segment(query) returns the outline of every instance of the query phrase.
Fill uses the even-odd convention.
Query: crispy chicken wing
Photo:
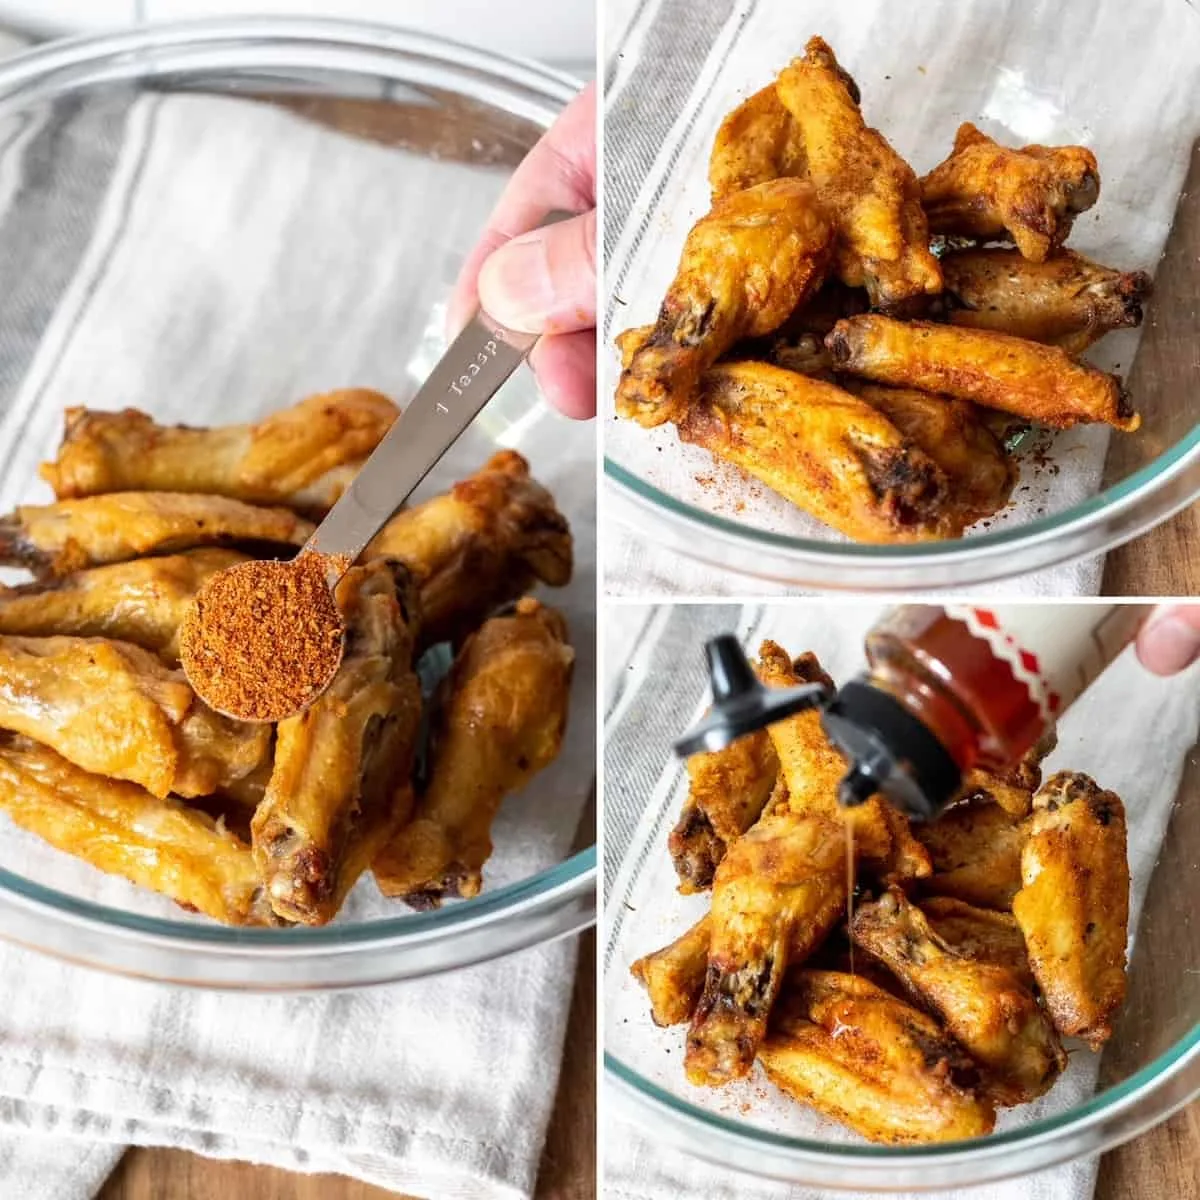
[[[733,193],[781,177],[803,177],[806,173],[806,155],[803,141],[796,123],[777,95],[775,81],[756,92],[726,116],[717,132],[710,158],[709,177],[714,203]]]
[[[711,937],[711,917],[707,914],[669,945],[635,960],[630,971],[646,988],[650,1001],[652,1018],[659,1027],[687,1023],[703,990]]]
[[[966,401],[912,389],[844,380],[841,385],[885,415],[906,439],[930,457],[946,477],[955,500],[970,523],[993,515],[1007,505],[1017,478],[1015,465],[972,404]]]
[[[1006,967],[976,961],[956,952],[933,931],[924,915],[895,887],[875,901],[859,905],[850,928],[856,944],[884,962],[922,1004],[932,1010],[984,1071],[979,1091],[995,1103],[1007,1106],[1028,1102],[1047,1091],[1067,1063],[1053,1026],[1032,995]]]
[[[805,711],[772,725],[767,729],[779,760],[779,773],[788,786],[787,810],[796,815],[818,814],[853,829],[855,854],[871,871],[899,881],[920,878],[931,873],[930,859],[921,844],[914,838],[905,817],[877,796],[854,808],[842,808],[837,801],[838,785],[849,769],[845,758],[827,737],[818,710]],[[766,686],[787,687],[819,681],[832,689],[833,682],[821,667],[815,655],[808,653],[794,660],[776,642],[764,641],[759,650],[759,677]]]
[[[385,395],[365,389],[350,389],[312,396],[257,423],[205,428],[159,425],[149,415],[134,409],[111,412],[68,407],[65,434],[56,462],[43,464],[40,472],[60,501],[111,492],[160,491],[213,494],[253,503],[283,505],[319,513],[330,508],[393,423],[399,410]]]
[[[804,56],[793,61],[778,77],[778,96],[794,120],[806,152],[808,176],[838,229],[837,272],[844,284],[866,287],[875,306],[893,306],[927,293],[938,293],[942,285],[938,263],[929,250],[928,228],[916,175],[877,130],[867,127],[858,104],[857,90],[824,40],[814,37],[808,42]]]
[[[195,697],[182,672],[167,668],[154,654],[132,644],[96,638],[0,636],[0,727],[41,741],[84,770],[136,783],[158,797],[208,795],[250,774],[270,753],[271,727],[241,723],[218,714]]]
[[[274,768],[265,796],[252,821],[253,852],[274,910],[283,918],[309,924],[324,924],[334,916],[351,887],[386,842],[411,814],[413,798],[410,780],[419,728],[421,691],[412,663],[418,617],[414,583],[402,562],[381,558],[347,572],[335,594],[347,627],[344,659],[326,691],[305,711],[278,723]]]
[[[773,1010],[769,1032],[758,1054],[769,1079],[793,1098],[844,1124],[871,1141],[887,1144],[917,1144],[982,1136],[994,1128],[995,1108],[973,1091],[978,1073],[973,1063],[933,1019],[859,976],[835,972],[805,970],[789,974],[783,995]]]
[[[527,461],[514,450],[497,451],[477,473],[458,483],[448,492],[397,514],[368,546],[364,557],[388,556],[402,559],[414,573],[420,590],[421,624],[419,650],[442,641],[460,642],[495,609],[520,597],[538,581],[561,587],[570,581],[573,567],[573,547],[570,529],[549,492],[531,477]]]
[[[316,527],[287,509],[257,507],[223,497],[181,493],[128,492],[102,495],[41,506],[25,505],[0,519],[0,564],[27,566],[40,578],[54,578],[93,566],[123,561],[147,555],[204,546],[255,543],[302,546]]]
[[[828,933],[845,911],[846,891],[843,829],[840,823],[820,814],[797,816],[789,813],[765,817],[729,847],[717,871],[712,894],[710,949],[704,987],[688,1033],[685,1062],[688,1078],[696,1085],[718,1086],[748,1073],[765,1032],[767,1018],[789,963],[801,963]]]
[[[1023,886],[1013,901],[1013,911],[1027,944],[1031,964],[1046,1005],[1060,1034],[1084,1038],[1096,1050],[1112,1033],[1112,1022],[1125,997],[1130,874],[1127,861],[1125,809],[1118,795],[1103,790],[1086,775],[1062,771],[1049,779],[1036,794],[1030,832],[1021,859]]]
[[[1034,793],[1042,783],[1041,761],[1057,746],[1057,731],[1052,727],[1042,739],[1024,755],[1016,766],[1000,774],[980,769],[972,769],[966,773],[959,798],[965,800],[994,801],[1014,820],[1019,820],[1029,814]]]
[[[1127,433],[1139,428],[1142,418],[1130,408],[1130,399],[1118,378],[1075,361],[1065,350],[990,331],[970,329],[918,321],[904,322],[878,315],[867,315],[841,320],[825,340],[837,370],[892,385],[944,393],[1053,427],[1067,428],[1079,423],[1104,422]]]
[[[680,891],[686,893],[707,890],[727,844],[737,838],[759,818],[771,794],[778,772],[778,760],[767,731],[761,730],[738,739],[720,750],[692,755],[686,760],[690,788],[679,819],[667,842],[680,882]]]
[[[1011,909],[1012,899],[1021,887],[1020,858],[1027,833],[1022,825],[999,804],[985,798],[976,798],[948,809],[937,820],[917,826],[913,833],[927,850],[932,861],[933,873],[923,881],[922,891],[927,894],[950,896],[978,906],[1004,911]]]
[[[959,536],[970,520],[969,512],[961,511],[946,478],[933,461],[872,406],[834,385],[761,362],[719,363],[703,375],[701,394],[678,423],[680,441],[700,446],[741,468],[823,522],[857,540],[878,543],[907,542]]]
[[[158,797],[133,784],[87,773],[46,747],[21,737],[7,737],[0,745],[0,806],[15,822],[57,848],[83,859],[93,866],[164,894],[183,907],[235,926],[279,924],[270,909],[248,845],[211,818],[171,797]]]
[[[617,413],[649,427],[680,418],[693,401],[702,373],[743,337],[765,336],[780,325],[823,281],[832,250],[833,232],[810,183],[791,178],[770,181],[723,198],[690,230],[677,272],[664,300],[651,335],[629,355],[630,360],[619,381],[616,395]]]
[[[243,560],[245,556],[235,551],[211,548],[87,569],[47,583],[38,582],[0,589],[0,634],[43,636],[56,634],[120,639],[156,652],[168,665],[179,666],[178,630],[197,592],[212,575]]]
[[[1142,302],[1150,295],[1151,279],[1146,272],[1124,273],[1099,265],[1065,248],[1044,262],[1031,262],[1015,250],[1000,248],[953,250],[940,259],[946,288],[939,302],[946,319],[953,324],[998,332],[1055,345],[1076,356],[1112,329],[1141,325],[1143,316]]]
[[[492,852],[491,825],[504,796],[518,790],[559,755],[565,731],[574,654],[567,642],[566,624],[558,612],[525,597],[512,615],[491,618],[465,643],[445,681],[432,732],[429,783],[412,822],[397,833],[374,863],[375,879],[385,895],[403,897],[412,907],[435,907],[446,894],[472,898],[480,892],[483,866]]]
[[[1026,259],[1042,263],[1066,240],[1076,215],[1092,207],[1099,196],[1100,180],[1097,162],[1092,152],[1080,146],[1050,147],[1031,145],[1017,150],[1002,146],[968,122],[957,130],[952,154],[920,181],[920,194],[933,232],[990,240],[1009,236]]]
[[[1026,951],[1024,939],[1015,919],[1011,914],[977,907],[951,897],[930,897],[921,901],[919,906],[934,932],[959,954],[976,961],[1000,965],[1009,969],[1022,985],[1032,989],[1035,982]]]

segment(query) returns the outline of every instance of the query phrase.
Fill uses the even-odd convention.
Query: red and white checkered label
[[[1015,678],[1024,683],[1047,723],[1057,719],[1134,637],[1151,610],[1149,605],[1038,604],[1034,605],[946,605],[947,615],[964,623],[973,635],[989,643],[995,655],[1009,665]]]

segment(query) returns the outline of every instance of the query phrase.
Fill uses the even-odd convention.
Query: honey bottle
[[[866,636],[867,670],[830,695],[815,685],[779,690],[763,688],[733,637],[714,638],[707,648],[715,703],[704,721],[675,744],[681,755],[714,748],[807,707],[821,707],[823,727],[850,764],[837,798],[843,806],[858,805],[880,792],[913,819],[934,819],[960,790],[965,773],[977,767],[999,773],[1016,765],[1135,636],[1152,606],[1100,604],[905,606],[887,611]]]

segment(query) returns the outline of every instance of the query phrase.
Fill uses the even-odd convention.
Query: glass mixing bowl
[[[511,171],[578,87],[572,80],[535,65],[366,24],[266,19],[194,23],[58,44],[0,63],[0,256],[7,285],[0,301],[0,506],[49,500],[35,463],[55,451],[66,404],[143,408],[162,420],[200,424],[253,418],[312,393],[347,386],[375,386],[405,404],[441,353],[445,305],[458,269]],[[57,852],[0,818],[0,935],[87,964],[188,984],[267,989],[335,987],[406,979],[481,961],[582,929],[594,921],[596,855],[590,808],[594,770],[594,427],[561,418],[539,401],[531,374],[522,369],[483,412],[416,494],[418,501],[476,469],[498,446],[519,449],[554,494],[576,533],[577,568],[571,586],[546,593],[567,616],[577,656],[568,737],[561,757],[502,810],[481,898],[421,914],[383,899],[368,879],[359,883],[336,922],[323,929],[233,930],[188,917],[167,901]]]
[[[870,22],[853,6],[804,1],[759,5],[745,20],[739,9],[718,32],[711,17],[695,40],[710,56],[669,88],[654,85],[654,48],[674,45],[641,28],[610,89],[605,160],[607,289],[601,393],[605,424],[605,496],[615,518],[642,539],[738,575],[806,587],[887,590],[969,587],[1097,554],[1141,534],[1192,503],[1200,492],[1200,360],[1195,351],[1195,296],[1200,279],[1200,168],[1192,149],[1200,133],[1200,12],[1187,0],[1153,0],[1136,6],[1080,0],[1028,10],[1011,5],[1001,17],[987,4],[874,6]],[[1143,329],[1111,335],[1088,356],[1096,365],[1125,374],[1145,423],[1135,436],[1093,427],[1035,439],[1022,453],[1022,478],[1012,506],[959,540],[903,546],[855,545],[698,448],[681,445],[670,425],[652,431],[614,417],[612,396],[620,366],[611,339],[623,328],[653,321],[688,228],[708,208],[707,159],[722,116],[774,75],[814,32],[827,39],[862,90],[864,112],[920,174],[943,159],[960,122],[971,121],[1008,144],[1087,143],[1098,155],[1103,184],[1100,202],[1077,221],[1070,245],[1103,262],[1156,275]]]
[[[614,1113],[655,1144],[669,1143],[705,1162],[812,1187],[904,1192],[979,1184],[1027,1173],[1102,1151],[1149,1128],[1200,1093],[1200,925],[1191,914],[1200,883],[1200,746],[1195,744],[1199,712],[1200,667],[1171,681],[1152,680],[1127,650],[1059,723],[1059,744],[1044,770],[1083,770],[1122,796],[1127,811],[1133,903],[1142,906],[1129,928],[1133,938],[1127,998],[1099,1060],[1074,1040],[1065,1042],[1072,1064],[1051,1090],[1032,1105],[999,1112],[996,1132],[985,1138],[918,1147],[875,1146],[781,1095],[756,1070],[750,1079],[716,1089],[691,1087],[683,1073],[684,1027],[657,1028],[651,1023],[645,991],[628,973],[633,960],[676,938],[708,909],[708,895],[681,896],[665,843],[687,791],[687,773],[670,748],[672,739],[699,717],[707,703],[707,676],[702,649],[706,638],[733,631],[750,651],[770,637],[793,653],[811,648],[834,679],[843,682],[861,670],[863,637],[879,613],[877,604],[844,601],[795,604],[678,606],[654,611],[619,605],[605,621],[605,841],[604,1040],[606,1081]]]

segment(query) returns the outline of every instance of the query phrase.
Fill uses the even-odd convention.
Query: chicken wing
[[[1053,427],[1068,428],[1079,423],[1104,422],[1127,433],[1140,427],[1141,417],[1130,408],[1130,398],[1118,378],[1075,361],[1066,351],[1004,334],[917,321],[901,322],[877,314],[841,320],[825,341],[837,369],[882,383],[950,395]]]
[[[1015,821],[1029,815],[1034,792],[1040,787],[1042,777],[1041,762],[1057,746],[1057,731],[1052,728],[1036,745],[1023,756],[1016,766],[999,774],[980,769],[972,769],[966,773],[959,798],[965,800],[992,801],[1000,806]]]
[[[354,882],[412,811],[411,775],[419,729],[421,688],[412,666],[417,616],[415,586],[404,564],[383,558],[348,571],[335,594],[346,624],[346,648],[342,664],[326,691],[305,711],[278,723],[274,768],[265,795],[251,823],[254,856],[275,912],[286,919],[319,926],[332,918]]]
[[[980,417],[977,409],[969,402],[917,390],[844,380],[841,385],[883,414],[907,440],[926,454],[944,472],[956,501],[970,523],[994,515],[1008,503],[1017,478],[1016,467],[1001,444]]]
[[[574,657],[561,614],[526,597],[511,615],[491,618],[465,643],[445,681],[431,736],[429,783],[413,820],[392,839],[374,863],[375,880],[385,895],[402,897],[415,908],[435,907],[446,894],[472,898],[480,892],[483,866],[492,852],[491,825],[504,796],[518,790],[559,755],[565,730]]]
[[[98,869],[162,893],[180,905],[231,925],[279,925],[268,904],[248,845],[210,817],[171,798],[156,797],[136,785],[87,773],[46,747],[20,737],[7,737],[0,746],[0,806],[15,823],[59,849],[80,858]]]
[[[1100,175],[1094,154],[1080,146],[1050,147],[1031,145],[1017,150],[1002,146],[968,122],[957,130],[952,154],[920,180],[920,193],[932,232],[989,240],[1009,236],[1026,259],[1042,263],[1066,240],[1076,215],[1094,206],[1100,192]]]
[[[635,960],[630,971],[646,988],[650,1001],[652,1018],[656,1024],[663,1027],[687,1022],[703,990],[711,938],[711,917],[707,914],[669,945]]]
[[[778,760],[766,730],[761,730],[738,739],[720,750],[692,755],[688,759],[689,790],[680,817],[667,842],[680,882],[680,891],[686,894],[707,889],[727,844],[737,838],[759,818],[771,794],[778,772]]]
[[[839,278],[851,287],[866,286],[874,306],[895,306],[920,295],[940,292],[942,284],[938,263],[929,250],[929,232],[916,175],[879,132],[865,125],[855,88],[824,40],[814,36],[807,44],[804,56],[796,59],[779,76],[777,94],[794,121],[806,151],[807,171],[822,204],[834,219],[838,240],[836,265]]]
[[[1025,828],[1000,805],[984,797],[951,807],[935,821],[916,826],[913,833],[928,851],[934,871],[923,883],[922,890],[926,894],[950,896],[981,907],[1004,911],[1011,908],[1012,900],[1021,886],[1020,859],[1026,836]]]
[[[1023,886],[1013,901],[1013,912],[1027,945],[1032,969],[1056,1028],[1064,1035],[1082,1037],[1096,1050],[1111,1036],[1113,1020],[1125,997],[1130,877],[1126,853],[1126,824],[1123,804],[1116,794],[1103,790],[1086,775],[1062,771],[1049,779],[1036,794],[1030,832],[1021,859]]]
[[[875,901],[858,905],[850,930],[855,943],[884,962],[921,1004],[934,1011],[951,1034],[984,1071],[979,1092],[997,1104],[1009,1106],[1030,1101],[1048,1090],[1067,1063],[1053,1026],[1032,995],[1006,967],[973,960],[952,950],[933,930],[923,914],[895,887]]]
[[[233,550],[200,549],[173,556],[155,557],[88,569],[45,583],[38,582],[0,589],[0,634],[33,636],[62,635],[111,638],[126,641],[156,652],[170,667],[179,665],[178,630],[197,592],[213,574],[246,558]]]
[[[677,271],[649,337],[629,353],[629,365],[622,371],[616,394],[617,413],[649,427],[680,419],[694,399],[702,373],[743,337],[764,336],[782,324],[791,313],[821,286],[832,253],[833,232],[810,183],[790,178],[770,181],[727,196],[697,223],[688,235]]]
[[[132,644],[95,638],[2,636],[0,640],[0,727],[38,740],[86,771],[136,783],[160,798],[171,792],[184,796],[208,795],[250,774],[270,753],[271,727],[238,722],[214,712],[195,697],[182,672],[167,668],[154,654]]]
[[[990,248],[951,251],[940,259],[945,285],[939,304],[947,320],[953,324],[998,332],[1058,346],[1076,356],[1112,329],[1139,326],[1143,318],[1142,304],[1151,292],[1151,277],[1144,272],[1123,273],[1095,263],[1070,250],[1062,250],[1043,262],[1033,263],[1012,249]]]
[[[260,508],[223,497],[180,493],[128,492],[102,495],[41,506],[24,505],[0,519],[0,565],[25,565],[40,578],[59,577],[84,568],[194,547],[251,543],[302,546],[316,527],[284,508]]]
[[[549,492],[531,477],[527,461],[515,451],[496,452],[480,470],[445,493],[396,515],[368,546],[364,557],[388,556],[402,559],[414,574],[420,590],[421,625],[418,650],[443,641],[460,642],[495,609],[523,595],[537,580],[556,587],[569,583],[573,567],[573,545],[569,527]]]
[[[957,953],[978,962],[991,963],[1006,967],[1023,986],[1032,989],[1035,983],[1021,930],[1012,914],[977,907],[951,897],[928,897],[919,906],[933,931]]]
[[[750,97],[726,116],[717,132],[710,158],[709,177],[714,204],[730,194],[781,177],[803,177],[806,173],[806,155],[803,141],[796,123],[779,98],[774,81]]]
[[[761,362],[719,363],[704,374],[700,395],[677,425],[680,441],[700,446],[744,470],[820,520],[856,540],[877,543],[909,542],[959,536],[971,517],[961,510],[945,477],[933,461],[869,404],[830,384]]]
[[[992,1131],[996,1115],[992,1105],[973,1091],[978,1073],[973,1063],[933,1019],[859,976],[835,972],[803,970],[789,975],[784,994],[773,1010],[769,1032],[758,1053],[768,1078],[794,1099],[845,1125],[871,1141],[887,1144],[920,1144],[981,1136]]]
[[[854,834],[853,853],[872,871],[897,881],[924,877],[932,871],[929,856],[914,837],[905,818],[878,796],[857,807],[843,808],[837,803],[838,786],[849,768],[845,758],[827,737],[818,710],[808,710],[771,725],[768,732],[779,760],[779,773],[788,786],[787,810],[796,815],[816,814],[850,827]],[[759,678],[769,687],[790,687],[805,683],[820,682],[832,689],[833,682],[810,652],[793,661],[778,643],[764,640],[759,651]]]
[[[843,825],[821,814],[797,816],[789,813],[765,817],[729,847],[716,873],[712,894],[710,948],[703,992],[695,1010],[687,1039],[685,1066],[690,1082],[715,1087],[748,1074],[765,1032],[768,1015],[789,964],[803,962],[845,912],[846,892]]]
[[[365,389],[349,389],[310,397],[257,423],[205,428],[159,425],[149,415],[134,409],[111,412],[68,407],[65,434],[56,461],[43,464],[40,472],[60,501],[111,492],[160,491],[213,494],[253,503],[283,505],[319,513],[330,508],[393,423],[400,410],[383,394]]]

